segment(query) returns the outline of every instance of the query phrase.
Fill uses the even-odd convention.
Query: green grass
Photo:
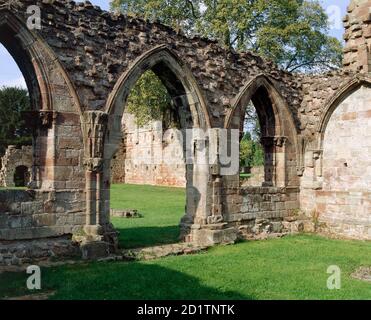
[[[89,263],[51,268],[43,268],[42,273],[42,291],[55,291],[54,299],[371,299],[371,284],[350,278],[350,274],[360,266],[371,266],[371,242],[332,240],[312,235],[299,235],[264,241],[245,242],[230,246],[220,246],[212,248],[208,252],[194,255],[178,256],[144,262],[115,262]],[[121,230],[120,243],[126,247],[136,247],[177,241],[179,219],[183,215],[185,199],[184,189],[143,186],[114,185],[112,192],[112,208],[136,208],[143,214],[145,218],[133,219],[114,219],[114,225]],[[2,273],[0,277],[0,297],[14,296],[31,293],[26,289],[27,273]],[[326,284],[328,276],[327,268],[332,265],[340,266],[342,273],[342,286],[340,290],[328,290]]]
[[[137,262],[95,263],[46,269],[42,271],[42,289],[57,291],[53,299],[371,299],[371,284],[350,278],[352,271],[361,265],[371,265],[370,243],[353,241],[332,240],[310,235],[301,235],[272,240],[240,243],[232,246],[218,246],[205,253],[194,255],[170,257],[146,262]],[[27,274],[0,274],[0,297],[20,293],[25,286]],[[328,290],[326,286],[328,276],[326,272],[329,265],[338,265],[342,271],[342,286],[340,290]]]
[[[132,219],[120,218],[114,218],[111,220],[120,233],[119,240],[121,247],[126,248],[140,247],[177,242],[179,237],[179,222],[185,211],[185,189],[181,188],[158,187],[137,185],[116,184],[112,186],[111,193],[111,207],[115,209],[136,209],[145,217]]]

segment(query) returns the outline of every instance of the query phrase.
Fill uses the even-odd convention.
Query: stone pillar
[[[274,167],[274,176],[275,186],[278,187],[285,187],[287,184],[287,178],[286,174],[287,170],[286,147],[287,138],[282,136],[276,136],[274,139],[274,159],[273,163]]]
[[[82,125],[83,125],[84,145],[84,163],[86,171],[86,222],[84,228],[85,235],[82,241],[83,256],[86,258],[93,258],[99,256],[104,256],[117,249],[117,233],[109,222],[108,216],[110,212],[105,212],[105,207],[102,194],[103,186],[104,154],[104,143],[107,129],[108,115],[100,111],[88,111],[83,114]]]
[[[261,140],[261,144],[264,150],[264,178],[263,187],[268,187],[273,186],[274,176],[274,138],[272,137],[262,137]]]

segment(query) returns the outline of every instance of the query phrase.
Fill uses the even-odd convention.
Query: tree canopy
[[[128,98],[126,111],[136,116],[136,122],[138,126],[143,126],[154,120],[164,120],[166,112],[170,109],[171,99],[165,87],[159,78],[155,75],[153,71],[149,70],[144,73],[139,79],[131,91]]]
[[[31,134],[22,118],[22,112],[30,110],[30,100],[27,90],[15,87],[2,87],[0,90],[0,156],[4,153],[8,145],[16,145],[18,146],[30,144],[32,141]]]
[[[224,46],[238,50],[251,50],[273,61],[288,71],[321,71],[335,68],[341,65],[342,51],[341,43],[335,38],[328,36],[328,18],[318,0],[186,0],[112,0],[111,5],[112,9],[121,11],[131,16],[140,16],[152,20],[156,20],[190,34],[197,34],[218,40]]]

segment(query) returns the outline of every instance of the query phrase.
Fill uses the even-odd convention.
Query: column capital
[[[87,170],[94,172],[100,172],[102,171],[104,155],[104,143],[106,135],[108,122],[108,114],[104,112],[100,111],[85,111],[82,117],[82,122],[84,142],[84,164]]]

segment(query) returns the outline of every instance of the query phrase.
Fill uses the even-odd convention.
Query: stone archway
[[[198,129],[205,130],[210,127],[206,106],[201,92],[191,73],[176,55],[165,46],[158,46],[139,57],[128,70],[120,77],[108,99],[105,112],[86,112],[84,124],[86,145],[84,149],[89,151],[85,156],[87,160],[87,215],[86,232],[92,236],[112,234],[112,227],[109,222],[110,198],[111,161],[118,150],[122,141],[122,132],[121,125],[126,101],[132,88],[141,75],[146,71],[150,69],[159,77],[167,89],[178,110],[183,135],[185,139],[185,129]],[[201,224],[205,222],[209,211],[208,191],[209,185],[209,165],[205,163],[186,164],[186,212],[181,222],[182,236],[185,240],[191,240],[189,236],[191,226],[196,223]],[[184,144],[192,145],[192,142],[196,144],[194,155],[197,159],[198,145],[207,146],[206,141],[197,139],[190,142],[184,140]]]
[[[31,181],[31,175],[33,163],[32,154],[32,146],[22,146],[20,149],[15,146],[8,146],[4,156],[0,160],[1,164],[0,173],[0,186],[7,187],[16,187],[21,186],[26,187]],[[16,177],[19,177],[19,180],[24,179],[23,185],[17,185],[16,181]],[[17,169],[19,170],[17,173]]]
[[[9,223],[1,226],[0,238],[6,240],[54,237],[67,234],[71,235],[73,231],[83,226],[84,209],[83,190],[85,185],[83,164],[80,160],[83,147],[83,143],[81,135],[81,108],[79,100],[71,82],[60,62],[45,40],[41,38],[40,34],[28,29],[20,14],[1,7],[0,12],[0,41],[8,51],[19,67],[25,79],[30,95],[32,111],[26,114],[26,121],[32,130],[33,140],[31,153],[32,157],[31,181],[29,188],[33,189],[32,193],[24,192],[18,206],[23,208],[20,223],[24,224],[32,218],[35,222],[26,232],[21,233]],[[48,219],[39,219],[40,215],[48,214]],[[68,215],[71,223],[67,225],[65,219]],[[10,197],[7,201],[12,206]],[[29,204],[22,206],[22,201]],[[63,207],[63,212],[59,209]]]
[[[265,173],[265,180],[264,185],[277,187],[298,186],[299,184],[297,172],[298,162],[298,149],[297,132],[292,115],[287,104],[275,87],[271,79],[264,75],[259,75],[248,83],[244,87],[234,100],[230,113],[226,119],[224,128],[242,130],[245,112],[250,101],[252,101],[256,110],[259,120],[262,133],[261,141],[266,154]]]
[[[80,121],[81,107],[77,95],[64,69],[46,43],[34,32],[28,29],[24,22],[7,9],[0,9],[0,42],[4,45],[19,67],[25,79],[30,96],[32,111],[27,114],[27,121],[32,127],[34,138],[33,144],[35,152],[33,152],[34,160],[37,165],[31,175],[32,184],[33,188],[49,190],[61,188],[61,184],[67,185],[73,175],[71,170],[65,170],[68,163],[75,167],[82,166],[65,154],[66,149],[82,150],[81,127]],[[65,175],[66,171],[70,171],[70,175]],[[72,130],[75,133],[68,132]]]

